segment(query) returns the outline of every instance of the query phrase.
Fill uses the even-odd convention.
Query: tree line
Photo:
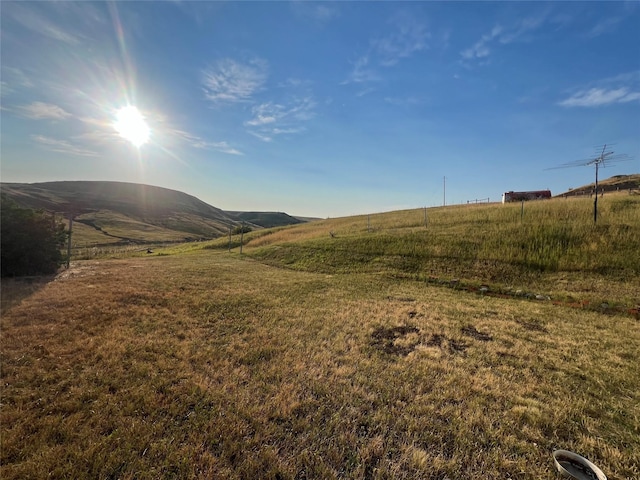
[[[54,216],[45,212],[21,207],[17,203],[2,194],[0,209],[0,237],[1,241],[0,254],[1,277],[7,277],[28,276],[55,273],[65,259],[61,252],[67,237],[67,231],[64,224],[56,220]]]

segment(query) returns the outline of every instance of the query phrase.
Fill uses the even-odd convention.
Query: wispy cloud
[[[526,41],[531,39],[529,34],[540,28],[547,21],[548,12],[546,10],[539,14],[539,15],[527,17],[521,19],[509,28],[505,28],[498,41],[502,44],[509,44],[518,41]]]
[[[96,145],[100,145],[104,146],[106,145],[113,144],[114,141],[118,141],[120,137],[112,127],[110,130],[93,130],[78,134],[71,137],[72,140],[79,143],[84,143],[88,142]]]
[[[213,150],[232,155],[243,155],[243,153],[230,145],[228,142],[224,141],[214,142],[205,140],[198,136],[179,129],[164,127],[160,133],[160,135],[168,136],[167,135],[176,137],[185,142],[189,145],[194,148],[206,150]]]
[[[401,59],[409,57],[415,53],[427,48],[427,40],[430,36],[429,32],[426,30],[426,26],[420,23],[406,13],[400,13],[395,16],[391,20],[395,27],[395,31],[376,39],[372,40],[372,45],[379,58],[379,64],[386,67],[396,65]]]
[[[32,32],[45,36],[51,39],[72,45],[78,45],[82,42],[79,37],[52,22],[51,20],[37,12],[35,8],[31,5],[26,6],[13,4],[9,12],[13,19]],[[5,9],[8,7],[5,5]]]
[[[502,27],[498,25],[493,27],[490,33],[484,35],[472,46],[460,52],[463,59],[468,60],[479,58],[483,58],[489,56],[490,52],[489,44],[494,39],[502,32]]]
[[[598,107],[608,105],[640,101],[640,71],[634,71],[605,78],[595,82],[574,89],[570,96],[563,100],[558,102],[558,105],[565,107]]]
[[[548,15],[548,11],[543,11],[540,15],[523,18],[511,25],[506,27],[502,25],[496,25],[487,33],[481,36],[479,40],[470,47],[461,51],[462,61],[468,64],[469,61],[486,59],[497,45],[507,45],[514,42],[530,40],[531,36],[530,34],[541,27],[544,23]]]
[[[279,83],[277,87],[286,88],[303,88],[310,87],[313,83],[310,79],[303,79],[292,77],[287,79],[284,81]]]
[[[99,155],[95,152],[87,149],[79,145],[76,145],[64,140],[55,139],[50,137],[39,135],[31,135],[32,140],[34,141],[44,148],[50,151],[78,156],[94,157]]]
[[[338,8],[337,3],[333,2],[323,2],[295,1],[291,3],[293,10],[298,16],[308,18],[323,23],[327,22],[339,16],[341,11]]]
[[[219,61],[214,65],[207,68],[203,72],[203,81],[205,96],[207,99],[215,103],[222,102],[238,102],[247,101],[255,93],[261,89],[267,78],[268,65],[266,61],[261,59],[254,59],[247,63],[241,63],[232,59],[227,58]]]
[[[33,119],[47,119],[62,120],[71,116],[71,114],[60,107],[53,104],[41,102],[32,102],[31,104],[18,107],[18,109],[21,115]]]
[[[0,97],[3,97],[12,93],[13,93],[14,90],[10,87],[8,83],[4,81],[0,81]]]
[[[615,31],[616,26],[625,19],[622,17],[610,17],[601,20],[588,32],[587,36],[592,38],[608,33]]]
[[[346,79],[342,84],[352,84],[377,82],[382,80],[379,70],[380,67],[385,68],[393,67],[402,60],[410,57],[419,52],[429,47],[427,41],[431,37],[425,25],[403,11],[393,16],[389,21],[392,27],[390,32],[370,40],[370,46],[366,53],[358,57]]]
[[[245,126],[249,127],[249,133],[267,142],[272,141],[275,136],[285,134],[293,134],[305,131],[305,127],[300,124],[309,120],[315,116],[315,111],[316,103],[311,96],[302,98],[296,98],[285,104],[269,102],[254,106],[252,110],[253,117],[249,120],[245,122]]]
[[[17,87],[28,88],[33,88],[34,84],[32,81],[21,69],[2,65],[2,75],[4,88],[8,89],[8,92],[4,93],[13,93]]]
[[[348,77],[342,84],[357,83],[362,83],[377,82],[381,80],[381,76],[370,66],[370,57],[368,54],[358,58],[354,63],[353,68]]]
[[[412,96],[406,97],[387,97],[384,99],[386,103],[397,106],[404,107],[408,107],[420,105],[424,104],[426,102],[423,98]]]
[[[558,105],[566,107],[595,107],[619,103],[624,103],[640,101],[640,91],[631,91],[627,86],[615,89],[593,88],[577,92],[570,97],[558,103]]]
[[[211,150],[210,149],[218,151],[224,153],[232,155],[244,155],[242,152],[230,146],[226,141],[216,142],[212,142],[202,140],[192,144],[196,148]]]
[[[361,90],[356,93],[357,98],[358,97],[362,97],[367,95],[376,91],[376,88],[370,87],[368,87]]]
[[[255,131],[249,131],[250,134],[258,138],[263,141],[268,143],[273,141],[273,137],[267,134]]]

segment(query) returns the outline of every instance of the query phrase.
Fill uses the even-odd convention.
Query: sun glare
[[[121,137],[131,142],[134,146],[138,148],[147,142],[150,134],[150,130],[144,118],[138,109],[134,106],[129,105],[118,110],[116,114],[116,122],[114,123],[114,127]]]

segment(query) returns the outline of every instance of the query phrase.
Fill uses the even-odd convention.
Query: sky
[[[0,172],[2,182],[89,180],[136,182],[182,191],[224,210],[285,212],[294,215],[324,218],[499,199],[504,191],[550,189],[554,195],[595,181],[594,166],[553,169],[566,163],[595,159],[603,143],[629,159],[599,170],[600,178],[640,172],[640,2],[179,2],[0,2],[1,126]],[[121,128],[119,114],[134,110],[133,126]],[[139,140],[130,141],[131,129],[137,130]]]

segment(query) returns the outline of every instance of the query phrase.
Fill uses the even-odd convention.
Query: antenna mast
[[[581,160],[564,164],[560,166],[551,168],[552,169],[565,168],[581,166],[588,166],[595,165],[595,183],[594,216],[594,223],[597,223],[598,184],[598,174],[600,165],[603,167],[612,162],[619,162],[631,160],[631,158],[625,154],[620,154],[613,156],[614,152],[612,151],[606,151],[607,144],[604,144],[600,153],[597,157],[589,160]]]
[[[599,165],[604,163],[606,158],[613,154],[613,151],[607,152],[605,154],[606,146],[604,143],[602,151],[599,157],[595,159],[589,163],[595,164],[595,188],[594,211],[594,223],[597,223],[597,213],[598,191],[598,173]]]

